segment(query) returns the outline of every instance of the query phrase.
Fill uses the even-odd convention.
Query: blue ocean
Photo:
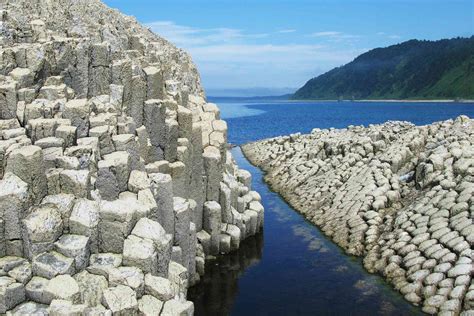
[[[238,145],[248,142],[297,132],[308,133],[314,128],[344,128],[350,125],[360,125],[379,124],[390,120],[409,121],[416,125],[423,125],[443,120],[452,119],[464,114],[474,118],[474,103],[458,103],[418,102],[412,103],[398,102],[301,102],[252,100],[246,101],[235,99],[210,98],[209,101],[218,104],[221,110],[221,117],[227,121],[229,129],[229,142]]]

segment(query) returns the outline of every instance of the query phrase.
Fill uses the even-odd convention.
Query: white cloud
[[[327,31],[323,32],[316,32],[309,35],[312,37],[337,37],[343,35],[341,32],[331,31]]]
[[[401,39],[401,36],[397,35],[389,35],[388,38],[391,39]]]
[[[385,37],[389,39],[400,39],[403,38],[399,35],[395,34],[391,34],[384,32],[377,32],[376,35]]]
[[[181,47],[186,47],[200,45],[205,45],[215,43],[226,43],[246,39],[255,39],[267,37],[269,35],[264,33],[254,34],[245,34],[242,30],[222,27],[223,28],[197,28],[188,26],[178,25],[171,21],[157,21],[146,24],[152,31]]]
[[[232,28],[199,28],[181,25],[168,21],[158,21],[146,24],[153,31],[189,52],[199,68],[205,86],[209,88],[235,88],[260,86],[261,87],[296,87],[302,84],[312,77],[322,72],[350,61],[363,51],[345,47],[338,49],[329,46],[312,44],[308,37],[305,44],[272,44],[272,34],[264,33],[254,33]],[[315,37],[326,37],[329,42],[348,38],[346,34],[338,32],[319,32]],[[279,33],[292,33],[296,31],[292,29],[284,29],[279,31],[273,32],[273,36]]]
[[[318,38],[322,39],[329,42],[338,43],[343,43],[341,42],[349,43],[357,41],[361,38],[359,35],[348,34],[340,32],[334,31],[326,31],[322,32],[318,32],[312,33],[308,35],[309,37]]]
[[[350,61],[365,50],[354,50],[337,51],[323,45],[287,45],[253,44],[228,45],[223,44],[200,47],[193,47],[189,49],[201,72],[205,84],[211,87],[285,87],[289,86],[296,87],[301,85],[311,78],[334,67],[339,66]]]
[[[282,30],[277,31],[277,33],[281,33],[284,34],[289,33],[293,33],[297,31],[294,29],[284,29]]]
[[[339,62],[344,61],[352,56],[351,52],[336,52],[325,46],[320,45],[298,44],[283,45],[263,44],[221,44],[202,47],[194,47],[190,48],[193,57],[200,60],[215,61],[234,61],[256,64],[268,62],[276,63],[279,62],[291,62],[291,60],[301,62],[310,60],[311,61],[318,59],[322,61]]]

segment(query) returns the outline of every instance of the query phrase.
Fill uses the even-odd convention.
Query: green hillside
[[[431,41],[412,40],[384,48],[377,48],[361,55],[351,62],[310,80],[291,97],[295,99],[435,99],[474,99],[474,36],[467,38],[456,38],[447,40]]]

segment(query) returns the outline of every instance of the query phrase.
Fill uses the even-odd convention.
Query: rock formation
[[[462,115],[456,119],[418,127],[406,122],[388,122],[382,125],[372,125],[366,128],[351,126],[346,129],[313,130],[311,134],[305,135],[298,134],[261,141],[243,146],[244,153],[256,165],[266,171],[266,181],[299,211],[349,254],[363,257],[364,265],[368,271],[380,273],[411,303],[422,306],[422,310],[428,314],[453,315],[474,315],[473,258],[474,226],[474,121]]]
[[[205,260],[237,249],[241,240],[256,233],[263,226],[263,210],[258,193],[250,190],[250,173],[238,169],[227,149],[227,124],[221,120],[217,106],[206,102],[197,71],[188,55],[138,24],[135,20],[107,7],[97,0],[0,0],[0,314],[25,315],[192,315],[193,303],[185,300],[188,286],[196,283],[204,272]]]

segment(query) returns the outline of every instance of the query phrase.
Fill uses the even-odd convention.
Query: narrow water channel
[[[314,226],[308,222],[285,202],[279,195],[271,191],[263,181],[262,172],[247,161],[239,148],[233,148],[233,154],[240,167],[249,170],[253,176],[253,189],[261,194],[265,210],[265,223],[263,233],[246,241],[238,251],[207,264],[206,273],[201,282],[189,291],[188,298],[195,302],[195,315],[416,315],[421,314],[420,310],[408,303],[380,277],[369,274],[364,270],[360,259],[348,256],[338,247],[329,240]]]

